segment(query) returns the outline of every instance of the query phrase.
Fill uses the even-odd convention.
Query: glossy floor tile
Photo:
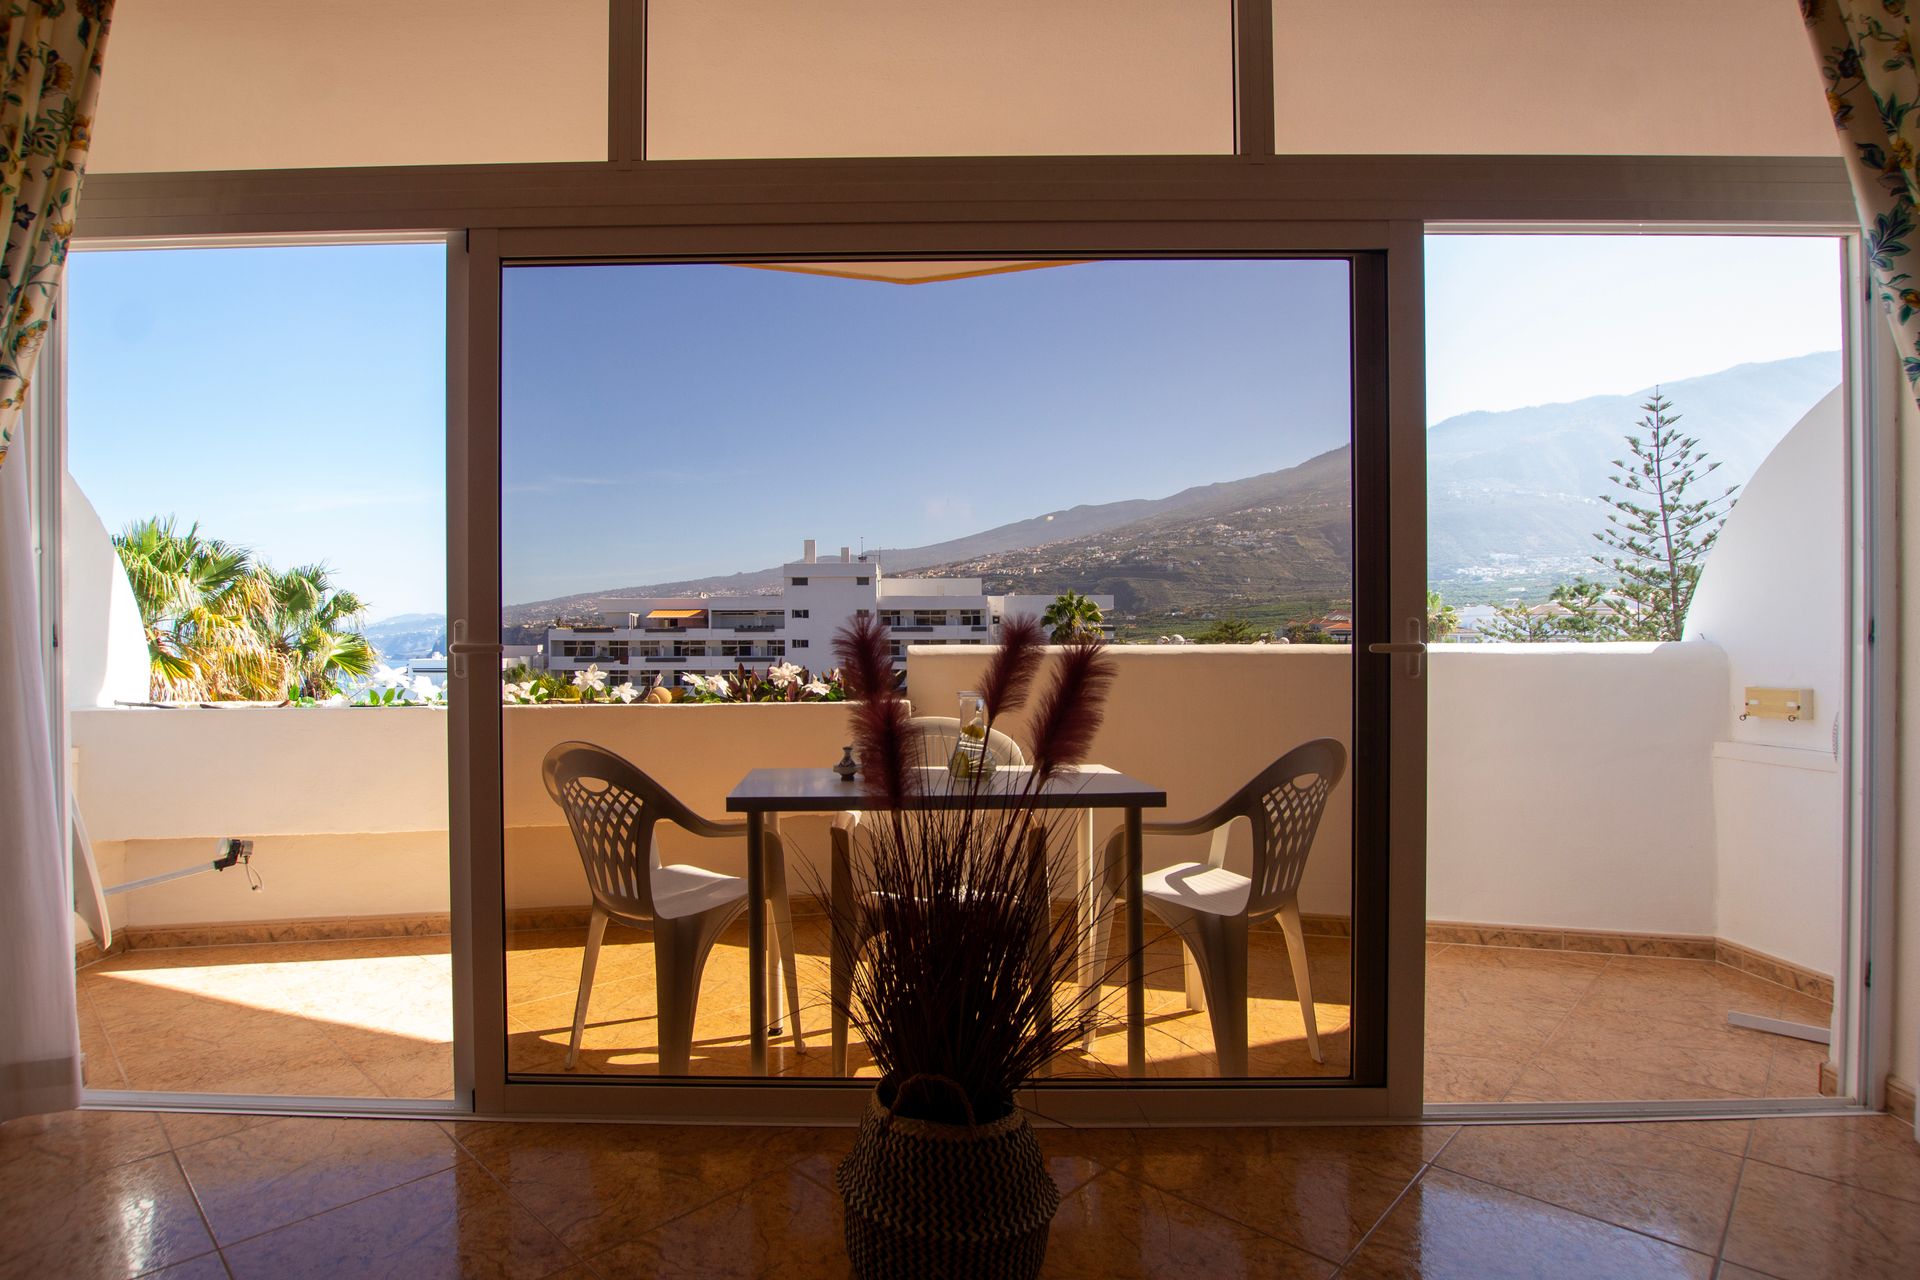
[[[105,959],[79,973],[80,1021],[88,1080],[95,1087],[207,1092],[434,1098],[451,1094],[451,971],[444,937],[144,949]],[[1729,1026],[1727,1013],[1740,1010],[1818,1023],[1831,1017],[1830,1007],[1731,968],[1703,961],[1465,945],[1427,947],[1427,1098],[1434,1102],[1730,1099],[1817,1096],[1823,1046]],[[1249,1070],[1264,1078],[1344,1076],[1351,1063],[1351,970],[1347,939],[1310,936],[1307,948],[1323,1062],[1310,1058],[1296,982],[1278,934],[1256,932],[1250,956]],[[508,956],[508,1062],[517,1073],[568,1074],[564,1061],[578,987],[584,930],[555,928],[511,933]],[[653,1075],[659,1063],[652,948],[645,932],[615,926],[606,935],[576,1074]],[[1186,1005],[1179,945],[1157,930],[1147,951],[1148,1075],[1160,1078],[1217,1074],[1210,1018]],[[745,927],[737,925],[715,946],[698,1006],[691,1070],[696,1075],[744,1075],[748,1067]],[[804,1051],[785,1035],[771,1045],[770,1068],[776,1075],[821,1076],[830,1072],[825,923],[805,914],[795,921]],[[1124,991],[1102,988],[1103,1018],[1090,1046],[1062,1054],[1051,1069],[1061,1078],[1114,1078],[1125,1074]],[[872,1071],[856,1035],[848,1059],[855,1075]]]
[[[1061,1197],[1042,1274],[1055,1280],[1277,1277],[1845,1277],[1909,1277],[1920,1251],[1919,1150],[1911,1127],[1883,1116],[1779,1120],[1493,1126],[1322,1126],[1218,1129],[1040,1129],[1038,1138]],[[310,1277],[536,1279],[847,1277],[835,1166],[851,1145],[851,1130],[191,1116],[90,1111],[0,1124],[0,1280],[148,1276],[174,1280],[305,1280]]]

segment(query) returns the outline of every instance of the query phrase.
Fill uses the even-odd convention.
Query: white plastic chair
[[[583,742],[562,742],[545,757],[542,775],[549,793],[565,813],[588,880],[593,903],[566,1064],[569,1070],[576,1066],[601,944],[610,918],[649,929],[654,951],[661,1074],[684,1075],[688,1071],[701,975],[714,942],[747,907],[747,880],[685,864],[660,864],[655,823],[665,820],[705,839],[744,839],[745,822],[715,823],[698,816],[630,762],[602,748]],[[785,975],[794,1046],[804,1050],[792,929],[781,836],[765,831],[766,885],[777,935],[777,953]]]
[[[1188,1005],[1209,1012],[1221,1076],[1244,1076],[1247,1072],[1248,935],[1251,924],[1277,918],[1285,938],[1311,1058],[1322,1063],[1304,936],[1297,902],[1298,890],[1330,792],[1343,774],[1347,752],[1338,741],[1322,738],[1295,747],[1206,815],[1187,822],[1143,824],[1143,835],[1211,835],[1210,851],[1206,862],[1181,862],[1143,875],[1143,905],[1173,928],[1184,946]],[[1093,980],[1103,974],[1112,910],[1126,892],[1123,832],[1116,831],[1105,848],[1105,901],[1095,915]],[[1240,819],[1249,822],[1253,835],[1251,878],[1224,869],[1231,825]]]

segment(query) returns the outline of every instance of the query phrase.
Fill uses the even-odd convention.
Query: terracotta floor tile
[[[1425,1159],[1451,1136],[1451,1131],[1410,1127],[1309,1127],[1305,1128],[1138,1130],[1134,1148],[1119,1162],[1119,1171],[1250,1227],[1329,1259],[1343,1258],[1417,1174]]]
[[[1440,1167],[1701,1252],[1717,1254],[1740,1174],[1741,1158],[1625,1125],[1544,1125],[1467,1127],[1435,1160]]]
[[[1236,1280],[1273,1277],[1327,1277],[1336,1269],[1331,1262],[1119,1173],[1107,1172],[1065,1199],[1051,1227],[1044,1276],[1066,1280],[1119,1280],[1180,1276],[1207,1277],[1211,1280]]]
[[[1713,1272],[1712,1258],[1443,1170],[1429,1171],[1393,1209],[1341,1272],[1342,1277],[1459,1277],[1463,1280],[1524,1280],[1550,1276],[1557,1280],[1652,1280],[1663,1277],[1689,1277],[1704,1280]]]
[[[796,1280],[838,1280],[851,1274],[845,1257],[839,1197],[794,1169],[772,1174],[589,1259],[589,1266],[606,1279],[752,1280],[765,1276],[792,1277]]]
[[[215,1246],[173,1153],[169,1152],[127,1162],[78,1168],[63,1174],[55,1160],[30,1158],[8,1164],[9,1174],[31,1166],[36,1176],[9,1183],[4,1191],[6,1229],[0,1232],[0,1278],[7,1280],[45,1280],[49,1277],[133,1277],[209,1253]]]
[[[785,1167],[794,1159],[812,1151],[810,1131],[690,1127],[500,1123],[459,1126],[459,1143],[500,1180],[510,1193],[583,1257],[598,1254]]]
[[[1705,1120],[1695,1121],[1636,1122],[1623,1126],[1634,1130],[1666,1137],[1703,1146],[1729,1155],[1742,1156],[1746,1153],[1754,1122],[1750,1120]]]
[[[146,1274],[140,1280],[231,1280],[230,1274],[220,1254],[216,1252],[204,1254],[197,1258]]]
[[[1757,1121],[1750,1157],[1755,1160],[1804,1172],[1906,1201],[1920,1203],[1920,1143],[1916,1143],[1913,1126],[1885,1114],[1849,1117],[1768,1119]]]
[[[231,1135],[245,1129],[274,1122],[278,1116],[212,1112],[161,1112],[156,1115],[171,1144],[177,1150],[200,1142]]]
[[[559,1240],[523,1208],[476,1162],[463,1158],[459,1165],[226,1247],[226,1260],[235,1280],[297,1280],[348,1275],[366,1280],[430,1280],[434,1277],[535,1280],[577,1261]]]
[[[1520,1075],[1530,1054],[1522,1054],[1516,1057],[1482,1057],[1431,1050],[1424,1057],[1424,1098],[1430,1103],[1496,1102],[1502,1100]]]
[[[77,991],[76,1011],[83,1061],[83,1082],[87,1087],[97,1089],[123,1089],[127,1087],[126,1078],[103,1022],[85,989]]]
[[[168,1150],[170,1140],[153,1113],[100,1110],[85,1110],[18,1118],[0,1124],[0,1192],[13,1190],[10,1175],[17,1170],[23,1174],[45,1161],[79,1177]]]
[[[1728,1062],[1730,1077],[1756,1091],[1749,1092],[1723,1087],[1699,1079],[1714,1063],[1690,1062],[1687,1076],[1652,1070],[1625,1051],[1596,1060],[1577,1050],[1562,1048],[1543,1051],[1528,1064],[1507,1094],[1505,1102],[1567,1101],[1732,1100],[1758,1097],[1757,1088],[1749,1077],[1750,1064]],[[1764,1067],[1759,1074],[1764,1085]]]
[[[224,1246],[453,1166],[459,1151],[440,1127],[425,1121],[302,1119],[290,1117],[182,1148],[177,1153],[211,1226]]]
[[[1783,1036],[1775,1047],[1766,1085],[1766,1097],[1815,1098],[1822,1096],[1820,1086],[1822,1070],[1829,1058],[1829,1046]]]
[[[1912,1203],[1749,1159],[1745,1167],[1724,1250],[1726,1260],[1788,1280],[1910,1278],[1920,1254],[1920,1215]]]

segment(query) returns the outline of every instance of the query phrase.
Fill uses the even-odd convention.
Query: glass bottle
[[[988,744],[987,713],[982,695],[976,691],[963,691],[958,694],[959,712],[955,748],[948,762],[949,773],[957,780],[991,777],[998,764]]]

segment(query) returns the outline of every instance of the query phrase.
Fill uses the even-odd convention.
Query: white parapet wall
[[[1631,932],[1720,934],[1715,773],[1750,763],[1717,747],[1729,718],[1727,658],[1716,644],[1695,641],[1669,645],[1440,647],[1430,660],[1429,915],[1440,919]],[[76,794],[109,882],[130,880],[209,858],[220,835],[254,838],[261,893],[233,874],[205,875],[115,899],[115,921],[128,926],[445,911],[447,900],[445,713],[433,710],[333,709],[157,710],[118,708],[74,712]],[[1351,743],[1351,652],[1344,646],[1120,646],[1112,651],[1119,675],[1092,757],[1165,787],[1170,819],[1199,815],[1296,742],[1323,735]],[[594,741],[634,760],[701,813],[724,819],[724,795],[747,767],[830,765],[849,736],[842,704],[511,707],[504,709],[506,882],[509,909],[583,906],[587,898],[578,859],[538,771],[548,750],[566,740]],[[1318,916],[1348,913],[1351,876],[1351,786],[1345,781],[1334,796],[1303,886],[1303,909]],[[987,656],[979,650],[945,646],[912,653],[909,694],[922,714],[952,714],[958,690],[975,687]],[[795,852],[794,891],[804,893],[825,849],[824,820],[804,817],[784,824]],[[662,856],[741,873],[743,845],[668,837]],[[1811,950],[1775,940],[1771,953],[1812,965],[1820,959],[1817,913],[1796,915]],[[1150,864],[1198,854],[1196,842],[1154,841]],[[1245,862],[1244,834],[1236,833],[1232,861]],[[1754,838],[1792,836],[1779,822]]]
[[[1714,741],[1726,718],[1726,660],[1719,647],[1701,641],[1669,644],[1534,644],[1438,646],[1429,653],[1428,912],[1431,919],[1643,933],[1712,935],[1716,932],[1714,813],[1711,766]]]

